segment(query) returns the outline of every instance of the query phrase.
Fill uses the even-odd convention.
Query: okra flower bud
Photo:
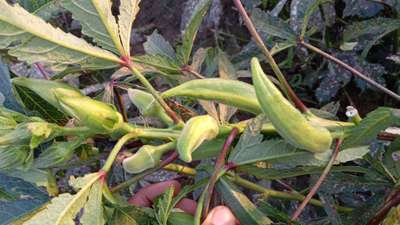
[[[42,153],[40,155],[34,162],[34,167],[40,169],[53,167],[71,159],[73,155],[75,149],[79,147],[82,143],[82,141],[80,140],[74,140],[76,141],[64,142],[54,143]]]
[[[312,123],[286,99],[274,84],[265,75],[257,58],[253,58],[251,64],[253,83],[255,87],[257,98],[264,112],[272,124],[283,138],[295,147],[317,153],[329,150],[333,139],[329,131],[325,128]]]
[[[156,117],[162,120],[165,124],[170,125],[174,124],[173,120],[170,118],[162,107],[150,93],[136,89],[130,89],[129,88],[128,93],[129,98],[132,102],[139,110],[141,114],[145,116]]]
[[[15,129],[8,133],[0,137],[0,147],[16,146],[27,145],[33,149],[37,147],[38,145],[59,135],[61,132],[57,125],[51,124],[44,122],[31,122],[29,123],[25,123],[17,125]]]
[[[12,130],[17,126],[17,122],[11,118],[7,118],[7,117],[0,116],[0,135],[3,135],[10,132]]]
[[[134,155],[124,159],[123,163],[123,167],[126,172],[134,174],[140,173],[148,169],[153,168],[159,163],[164,152],[164,151],[160,150],[158,146],[145,145],[140,148]]]
[[[94,100],[88,97],[84,96],[71,96],[69,90],[58,88],[53,90],[55,94],[62,111],[75,118],[83,125],[88,127],[94,130],[94,132],[105,134],[109,134],[113,132],[118,128],[124,123],[122,115],[116,110],[114,106],[105,103],[100,101]]]
[[[208,115],[200,116],[191,118],[185,125],[182,131],[180,136],[177,141],[177,150],[179,154],[181,160],[188,162],[192,162],[192,154],[204,141],[214,139],[218,135],[219,131],[219,125],[217,121],[212,117]]]

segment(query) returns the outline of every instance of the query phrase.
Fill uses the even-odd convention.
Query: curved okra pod
[[[179,154],[181,160],[188,162],[192,162],[192,153],[206,140],[210,140],[214,138],[218,135],[219,131],[219,125],[217,121],[212,117],[208,115],[202,116],[197,116],[190,119],[185,125],[177,141],[177,150]]]
[[[239,81],[235,80],[230,80],[218,78],[210,78],[208,79],[202,79],[192,80],[184,83],[178,86],[168,90],[162,93],[162,98],[168,98],[172,97],[181,96],[204,100],[211,100],[219,102],[228,105],[234,106],[242,110],[256,114],[261,113],[261,108],[257,100],[256,94],[254,89],[251,85],[244,82]]]
[[[175,147],[176,142],[173,142],[158,146],[145,145],[140,148],[135,154],[125,159],[124,159],[122,164],[125,171],[129,173],[135,174],[140,173],[148,169],[154,168],[154,167],[158,165],[160,161],[163,154]]]
[[[327,151],[330,147],[332,143],[332,136],[328,129],[313,124],[285,98],[275,85],[270,81],[264,73],[257,58],[253,58],[251,62],[252,77],[258,99],[263,111],[266,115],[279,134],[291,144],[295,147],[317,153]]]

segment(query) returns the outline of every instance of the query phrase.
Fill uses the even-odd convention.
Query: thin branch
[[[205,79],[205,77],[193,69],[191,66],[187,65],[185,67],[184,65],[181,69],[182,72],[185,72],[189,73],[199,79]]]
[[[368,84],[385,93],[399,101],[400,101],[400,96],[398,95],[394,92],[384,87],[372,79],[352,67],[339,59],[331,55],[312,45],[307,43],[303,40],[299,40],[299,44],[308,49],[319,54],[325,58],[335,63],[349,71],[356,76],[361,79],[368,83]]]
[[[388,214],[392,207],[395,207],[400,204],[400,189],[399,189],[395,191],[395,192],[389,200],[385,202],[385,203],[383,206],[377,213],[368,223],[367,225],[379,225],[385,219],[387,214]]]
[[[211,199],[213,194],[215,185],[218,179],[222,169],[224,168],[225,160],[229,152],[229,150],[232,144],[239,132],[238,128],[233,128],[223,145],[222,149],[217,159],[214,172],[210,178],[209,184],[208,184],[205,197],[203,212],[203,216],[207,216],[210,208]]]
[[[248,30],[256,43],[262,51],[271,67],[274,72],[279,80],[283,88],[283,90],[286,95],[295,105],[300,111],[304,113],[308,111],[308,109],[300,99],[295,93],[287,81],[274,59],[272,55],[264,43],[261,37],[257,31],[253,23],[247,13],[240,0],[233,0]]]
[[[323,182],[329,173],[338,155],[340,147],[342,143],[342,139],[337,139],[336,144],[335,150],[332,154],[331,158],[323,172],[306,197],[301,204],[293,214],[291,218],[291,221],[295,221],[300,215],[306,206],[316,193]],[[289,224],[291,224],[290,221]]]

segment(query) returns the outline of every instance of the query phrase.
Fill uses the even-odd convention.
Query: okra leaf
[[[394,19],[378,17],[376,18],[359,22],[356,22],[346,27],[346,28],[343,34],[343,42],[356,42],[355,50],[362,50],[362,56],[366,57],[369,51],[376,42],[388,34],[400,28],[400,19]]]
[[[238,171],[243,172],[247,174],[252,175],[260,179],[275,180],[307,175],[320,174],[324,171],[324,167],[307,166],[303,167],[296,167],[288,169],[283,169],[267,168],[259,167],[252,165],[246,165],[238,167]],[[330,173],[335,173],[344,172],[364,174],[368,173],[370,170],[362,167],[354,166],[335,166],[331,169]]]
[[[355,126],[349,130],[349,134],[344,141],[342,149],[344,149],[356,146],[369,144],[373,140],[374,140],[381,131],[394,124],[398,124],[398,117],[400,112],[398,110],[384,107],[380,107],[370,113],[361,121],[359,125]]]
[[[176,56],[175,51],[171,45],[168,41],[164,39],[165,38],[156,31],[158,30],[155,30],[151,35],[147,37],[147,40],[143,45],[146,53],[150,55],[159,55],[164,56],[168,58],[173,61],[176,61]]]
[[[400,162],[399,164],[400,158],[400,150],[399,152],[400,146],[400,138],[396,138],[396,140],[390,144],[390,145],[387,150],[384,154],[383,161],[383,163],[389,171],[396,179],[400,179]]]
[[[53,70],[62,70],[71,65],[79,65],[85,68],[104,68],[117,66],[120,60],[117,56],[109,52],[91,45],[84,40],[54,27],[35,15],[29,13],[17,4],[11,5],[4,0],[0,1],[0,27],[2,31],[0,35],[0,49],[9,49],[9,54],[29,63],[42,62],[52,66]]]
[[[99,225],[104,224],[103,212],[101,199],[102,193],[102,183],[99,181],[100,175],[99,173],[93,173],[87,175],[84,177],[73,180],[70,184],[74,187],[81,190],[75,195],[67,194],[62,194],[57,197],[52,199],[51,203],[46,206],[47,207],[32,217],[29,221],[25,222],[25,225],[35,225],[39,224],[44,225],[52,225],[75,224],[74,220],[77,214],[84,208],[83,214],[81,218],[81,223],[84,225],[90,225],[94,224]]]
[[[40,189],[34,185],[30,183],[24,181],[18,178],[7,176],[0,173],[0,225],[6,225],[10,224],[14,221],[18,220],[37,210],[45,204],[49,199],[48,195]]]
[[[31,90],[27,88],[20,86],[14,84],[14,88],[17,98],[22,105],[28,110],[39,115],[48,121],[53,122],[59,124],[65,124],[68,120],[64,113],[60,111]]]
[[[296,35],[294,32],[287,23],[283,21],[279,18],[273,16],[268,13],[256,8],[252,12],[252,19],[256,27],[259,32],[286,40],[291,42],[294,43],[296,42]]]
[[[227,205],[233,212],[236,217],[237,217],[241,224],[252,225],[265,225],[272,224],[272,221],[260,211],[257,208],[235,185],[230,182],[225,178],[221,178],[217,185],[217,191],[221,194],[224,201]]]
[[[178,65],[176,61],[172,60],[168,57],[163,55],[151,55],[145,54],[147,55],[135,56],[133,60],[138,63],[142,63],[148,65],[157,69],[158,70],[153,72],[160,72],[165,73],[169,75],[176,75],[181,74],[181,70],[179,65]]]
[[[112,13],[112,1],[81,0],[65,0],[61,3],[63,7],[72,13],[72,17],[80,22],[82,27],[82,33],[92,38],[98,44],[105,49],[106,49],[115,53],[119,53],[122,55],[126,55],[125,50],[122,46],[119,36],[118,25],[115,18]],[[125,7],[127,0],[120,3],[125,2],[124,5]],[[125,12],[124,15],[125,18]]]
[[[140,9],[139,6],[140,0],[124,0],[120,1],[120,9],[119,7],[120,14],[118,18],[119,35],[120,35],[121,42],[125,52],[124,52],[126,56],[130,56],[130,43],[131,39],[132,27],[134,21]]]
[[[201,0],[194,11],[192,16],[183,34],[183,36],[182,45],[178,47],[178,57],[180,60],[182,65],[187,65],[189,62],[193,47],[194,41],[204,17],[206,14],[212,2],[211,0]]]
[[[115,207],[114,212],[110,222],[111,225],[151,225],[155,223],[154,219],[153,210],[151,209],[141,208],[134,206],[127,206],[123,207]]]

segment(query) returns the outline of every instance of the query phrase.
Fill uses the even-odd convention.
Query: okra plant
[[[382,181],[382,186],[390,187],[395,191],[399,183],[398,176],[370,154],[370,143],[388,127],[399,124],[398,109],[382,107],[368,114],[364,119],[352,117],[347,120],[340,120],[320,110],[308,109],[295,94],[287,82],[283,82],[279,69],[267,49],[267,60],[278,77],[279,82],[266,72],[269,67],[253,54],[247,68],[251,79],[237,79],[235,67],[221,50],[215,56],[219,61],[216,76],[201,76],[206,50],[200,49],[193,54],[195,39],[203,19],[212,4],[211,0],[199,1],[176,49],[156,49],[144,55],[132,54],[131,37],[133,24],[139,12],[140,0],[73,0],[49,1],[30,13],[17,3],[0,0],[0,46],[7,60],[24,62],[55,74],[49,79],[14,77],[10,80],[14,95],[8,97],[18,102],[18,108],[0,107],[0,224],[39,224],[43,225],[80,224],[88,225],[117,224],[201,224],[210,207],[220,202],[230,208],[241,224],[283,224],[288,223],[299,224],[296,217],[271,205],[266,197],[305,203],[339,214],[341,218],[350,218],[360,209],[346,201],[338,201],[324,193],[334,184],[326,182],[316,197],[315,192],[274,190],[261,185],[258,181],[267,180],[286,185],[282,179],[304,175],[326,174],[331,170],[333,176],[374,176]],[[161,170],[171,171],[185,178],[187,185],[176,197],[172,188],[155,200],[152,209],[129,204],[128,199],[136,193],[144,177]],[[118,101],[106,101],[100,97],[85,94],[83,84],[73,85],[67,82],[69,74],[98,73],[114,73],[107,82]],[[72,19],[80,22],[82,36],[77,36],[49,23],[53,12],[71,13]],[[91,168],[91,172],[69,178],[69,185],[73,190],[60,190],[60,180],[65,179],[68,170],[83,166]],[[184,196],[190,196],[198,202],[195,214],[183,213],[174,208]],[[141,118],[152,118],[158,122],[142,123],[133,121],[122,100],[122,92]],[[31,183],[27,192],[10,188],[18,181]],[[159,88],[148,78],[162,78],[169,88]],[[35,200],[35,205],[23,207],[22,195]],[[260,193],[264,197],[254,202],[248,191]],[[394,154],[398,145],[397,140],[387,148]],[[116,179],[122,169],[124,179]]]

